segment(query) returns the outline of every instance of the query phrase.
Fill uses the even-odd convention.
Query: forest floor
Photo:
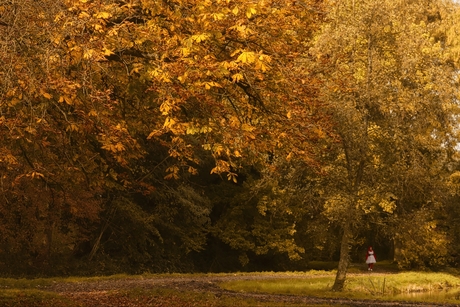
[[[460,306],[458,305],[445,305],[429,303],[422,303],[369,300],[354,300],[343,298],[318,298],[306,296],[239,292],[226,290],[219,287],[220,283],[229,281],[257,279],[268,279],[279,278],[275,276],[230,274],[214,276],[210,275],[184,276],[176,276],[172,275],[168,277],[121,278],[87,282],[56,283],[41,290],[53,292],[74,302],[79,306],[86,307],[132,307],[145,307],[149,306],[162,307],[175,307],[208,306],[212,307],[241,306],[236,302],[240,300],[246,302],[244,306],[258,306],[262,303],[271,306],[312,306],[316,305],[327,306],[387,306],[410,307],[445,306]],[[192,296],[184,297],[177,293],[192,293]],[[196,295],[201,296],[199,300],[192,299]]]

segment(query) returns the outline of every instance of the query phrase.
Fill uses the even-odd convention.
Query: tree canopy
[[[230,0],[204,1],[181,0],[143,1],[79,0],[17,0],[0,2],[0,150],[1,218],[0,267],[6,268],[17,260],[28,264],[25,273],[43,272],[52,266],[58,274],[73,271],[94,272],[95,264],[104,264],[102,271],[172,271],[256,269],[256,258],[268,266],[279,263],[276,269],[301,268],[314,259],[340,260],[335,289],[342,289],[352,251],[374,243],[395,251],[390,256],[403,267],[444,265],[458,260],[444,251],[447,244],[459,241],[454,235],[459,223],[445,213],[458,205],[457,179],[458,101],[458,7],[447,1],[408,1]],[[417,226],[407,221],[418,220]]]

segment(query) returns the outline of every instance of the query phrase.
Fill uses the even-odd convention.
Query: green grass
[[[306,273],[302,278],[300,274],[294,278],[289,278],[261,280],[233,281],[220,284],[223,288],[236,291],[285,294],[302,295],[336,298],[343,297],[355,299],[364,299],[419,301],[453,303],[460,303],[459,297],[460,289],[460,278],[450,274],[444,273],[406,272],[394,274],[367,274],[353,275],[349,274],[343,292],[332,292],[331,288],[334,282],[335,276],[332,271],[329,274],[321,277]]]
[[[367,277],[359,277],[350,278],[347,283],[347,290],[355,292],[368,292],[374,294],[395,294],[421,292],[435,291],[459,288],[460,284],[460,278],[449,274],[443,273],[411,272],[404,272],[406,273],[391,274],[381,277],[377,276],[375,277],[371,274]]]

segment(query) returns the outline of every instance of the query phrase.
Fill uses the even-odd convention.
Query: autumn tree
[[[423,217],[417,227],[427,229],[426,233],[420,233],[422,242],[433,240],[434,253],[439,252],[445,238],[442,232],[436,231],[436,221],[432,216],[442,203],[442,191],[436,186],[442,183],[442,175],[455,141],[455,117],[457,113],[455,68],[443,47],[444,39],[436,30],[442,21],[444,9],[444,2],[408,1],[341,1],[335,2],[329,16],[330,20],[316,39],[317,44],[313,52],[319,60],[319,72],[324,75],[322,93],[337,124],[340,143],[334,145],[329,157],[330,165],[324,170],[328,172],[327,199],[324,206],[325,212],[331,221],[341,226],[342,234],[339,266],[333,290],[339,291],[343,289],[349,260],[349,253],[355,236],[362,226],[372,221],[372,215],[384,215],[384,221],[397,220],[403,223],[409,218]],[[397,232],[395,227],[393,234],[395,240],[406,241],[400,236],[410,236],[411,231],[400,228]]]
[[[70,13],[63,13],[56,18],[65,34],[56,41],[58,48],[71,49],[70,57],[88,76],[84,87],[87,93],[98,93],[99,102],[94,101],[88,113],[106,121],[101,124],[120,128],[142,146],[143,157],[130,164],[121,165],[130,171],[123,174],[123,185],[129,186],[135,177],[148,181],[154,178],[153,170],[166,170],[166,179],[178,179],[188,173],[197,174],[201,160],[197,152],[205,150],[215,158],[215,165],[211,172],[218,174],[224,173],[232,181],[237,182],[237,174],[243,157],[261,163],[269,162],[271,156],[282,155],[302,159],[311,166],[316,164],[317,140],[327,137],[331,122],[321,111],[316,95],[318,91],[317,81],[305,68],[303,64],[308,42],[323,16],[321,2],[298,1],[249,3],[244,1],[197,2],[193,1],[133,2],[123,4],[107,1],[102,2],[74,1],[68,3]],[[107,155],[120,162],[128,153],[135,154],[137,150],[128,150],[127,138],[120,138],[105,127],[98,139]],[[142,161],[153,155],[149,148],[157,148],[155,144],[159,144],[167,149],[169,157],[155,160],[156,165],[139,167]],[[121,180],[119,168],[112,168],[110,174]],[[108,108],[111,112],[105,117]]]
[[[235,182],[242,158],[264,163],[277,155],[296,157],[316,166],[317,141],[326,137],[331,123],[319,107],[317,81],[302,64],[308,42],[324,16],[321,1],[268,1],[262,2],[230,1],[43,1],[37,2],[24,0],[0,3],[1,58],[3,62],[1,90],[2,168],[2,196],[7,200],[3,212],[10,214],[9,203],[21,204],[30,211],[27,226],[42,220],[46,225],[28,229],[38,237],[61,232],[65,219],[84,219],[93,226],[101,218],[98,231],[69,241],[68,246],[91,242],[89,258],[97,254],[103,240],[112,233],[130,243],[127,231],[117,232],[112,222],[124,220],[127,224],[145,225],[142,230],[161,241],[160,227],[166,233],[174,228],[184,241],[194,242],[189,249],[198,250],[202,244],[203,227],[206,223],[207,201],[188,189],[186,174],[197,174],[204,153],[213,157],[216,163],[211,171]],[[172,218],[167,226],[165,207],[172,203],[179,208],[193,208],[188,215],[197,231],[196,237],[188,238],[177,224],[180,213]],[[11,234],[25,223],[14,224],[12,216],[5,225]],[[180,197],[181,191],[188,191],[195,207]],[[180,178],[179,184],[164,181]],[[141,200],[155,208],[140,205]],[[79,233],[77,229],[72,229],[71,234]]]
[[[90,149],[89,140],[84,137],[91,129],[91,122],[84,119],[79,111],[74,108],[80,101],[75,94],[79,88],[78,84],[62,76],[69,69],[61,65],[60,54],[54,47],[53,36],[56,30],[54,19],[64,8],[61,3],[52,1],[9,1],[0,3],[0,57],[3,63],[0,69],[0,119],[1,139],[0,143],[1,195],[2,238],[3,264],[15,259],[34,267],[49,263],[54,251],[69,253],[78,242],[88,237],[98,218],[101,207],[100,195],[104,192],[99,185],[94,184],[92,170],[98,167],[98,163]],[[53,97],[52,88],[60,90],[60,97]]]

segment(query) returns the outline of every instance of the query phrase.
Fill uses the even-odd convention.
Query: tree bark
[[[335,281],[331,291],[341,291],[343,290],[346,279],[347,270],[350,262],[349,251],[350,238],[351,232],[350,221],[345,221],[345,224],[343,228],[343,232],[341,244],[340,254],[340,258],[337,272]]]
[[[402,257],[401,246],[402,245],[400,240],[398,238],[394,238],[393,241],[393,262],[398,263],[399,263]]]
[[[93,258],[96,254],[100,246],[101,240],[103,235],[107,229],[111,220],[115,215],[116,211],[116,208],[112,203],[111,207],[110,212],[108,215],[103,227],[102,228],[97,239],[96,240],[89,255],[89,261],[92,261]]]

